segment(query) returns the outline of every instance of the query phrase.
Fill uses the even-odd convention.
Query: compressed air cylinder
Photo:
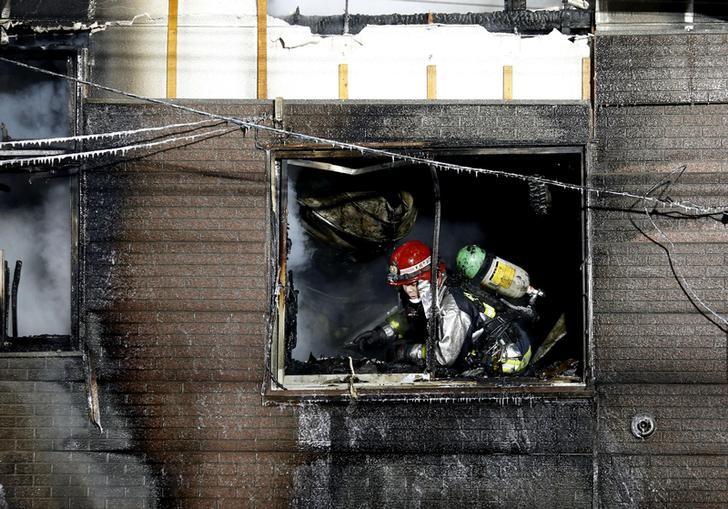
[[[498,293],[508,298],[519,298],[527,294],[533,295],[541,292],[531,287],[528,273],[520,267],[497,256],[488,256],[485,250],[476,245],[469,245],[462,248],[457,254],[456,265],[458,271],[470,280],[477,279],[482,287]]]

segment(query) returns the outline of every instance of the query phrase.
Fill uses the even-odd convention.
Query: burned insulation
[[[314,34],[327,35],[343,34],[345,21],[348,27],[348,33],[357,34],[367,25],[414,25],[437,24],[468,25],[480,25],[490,32],[515,33],[531,35],[546,34],[556,29],[566,34],[586,34],[592,29],[593,13],[589,11],[567,9],[552,11],[534,11],[524,10],[458,14],[438,13],[374,15],[351,14],[346,17],[342,15],[322,16],[305,16],[298,9],[291,15],[282,18],[292,25],[308,26]]]

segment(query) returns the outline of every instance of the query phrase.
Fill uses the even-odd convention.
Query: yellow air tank
[[[520,267],[508,261],[496,256],[488,256],[485,250],[476,245],[469,245],[462,248],[458,253],[456,261],[457,270],[470,280],[479,280],[481,287],[495,292],[506,297],[516,299],[525,295],[534,296],[539,296],[543,293],[531,286],[528,273]]]

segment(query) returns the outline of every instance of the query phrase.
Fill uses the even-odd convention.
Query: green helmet
[[[486,251],[476,245],[468,245],[459,250],[456,260],[456,265],[457,271],[470,279],[474,278],[480,269],[486,257]]]

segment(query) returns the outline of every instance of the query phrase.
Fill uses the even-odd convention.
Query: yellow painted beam
[[[591,100],[591,61],[588,57],[582,59],[582,100],[587,101]]]
[[[177,94],[177,46],[178,24],[178,0],[168,0],[167,46],[167,58],[166,81],[166,98],[176,98]]]
[[[339,90],[339,99],[348,99],[348,64],[339,64],[338,69],[339,80],[338,84]]]
[[[437,99],[437,80],[436,65],[427,65],[427,99]]]
[[[513,66],[503,66],[503,100],[509,101],[513,99]]]
[[[267,0],[257,0],[257,99],[267,99]]]

